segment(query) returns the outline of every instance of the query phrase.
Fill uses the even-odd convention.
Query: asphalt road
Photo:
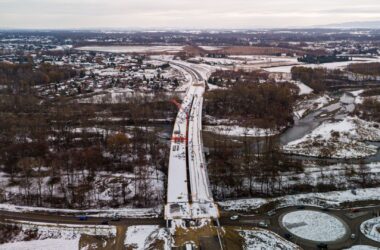
[[[327,243],[329,249],[341,249],[348,248],[354,245],[368,245],[380,248],[380,243],[369,239],[361,233],[360,228],[361,223],[374,217],[373,210],[380,211],[380,206],[361,208],[357,212],[352,214],[358,217],[350,218],[346,215],[351,212],[351,209],[329,209],[329,211],[323,211],[320,207],[305,206],[304,209],[316,211],[320,211],[325,213],[334,215],[344,221],[348,226],[348,231],[346,236],[341,240],[335,242]],[[283,237],[288,231],[281,226],[280,221],[281,216],[287,213],[299,210],[299,207],[285,207],[287,208],[276,209],[274,215],[270,216],[266,214],[264,215],[260,214],[256,215],[240,215],[239,220],[233,221],[229,218],[225,217],[220,220],[221,224],[227,226],[253,226],[257,225],[258,221],[266,221],[270,222],[267,229],[276,233]],[[318,249],[316,242],[310,241],[297,237],[292,234],[293,238],[290,240],[304,249]],[[355,234],[355,238],[351,240],[351,234]]]
[[[111,218],[101,217],[93,217],[89,216],[87,221],[80,221],[75,215],[63,215],[53,214],[33,213],[0,211],[0,221],[14,220],[23,221],[34,222],[51,223],[85,225],[99,225],[106,219],[110,225],[121,226],[126,227],[134,225],[158,225],[163,227],[167,226],[163,218],[128,218],[117,221],[111,221]],[[334,215],[342,220],[348,225],[349,229],[348,235],[355,234],[355,239],[350,238],[332,243],[328,243],[328,249],[341,249],[348,248],[354,245],[368,245],[380,248],[380,243],[371,240],[364,236],[360,231],[360,224],[365,221],[374,217],[373,212],[380,211],[380,205],[374,207],[360,208],[358,212],[350,214],[355,216],[351,218],[346,215],[352,211],[349,209],[330,209],[324,212]],[[220,222],[221,226],[246,226],[248,227],[257,226],[259,221],[266,221],[270,224],[267,229],[276,233],[283,237],[288,231],[281,226],[279,221],[281,216],[287,213],[299,210],[299,207],[287,207],[275,210],[275,214],[271,216],[267,214],[240,215],[238,220],[231,220],[229,216],[220,218]],[[316,243],[293,236],[291,241],[298,245],[304,249],[318,249]],[[323,211],[319,207],[305,206],[304,210]]]
[[[14,220],[23,221],[34,222],[51,223],[83,225],[100,225],[104,220],[108,221],[110,225],[121,225],[125,226],[138,225],[153,225],[166,226],[165,221],[161,218],[136,218],[129,218],[121,219],[118,221],[111,221],[111,218],[101,217],[94,217],[88,216],[88,220],[82,221],[77,216],[73,215],[60,215],[50,214],[34,213],[16,212],[0,211],[0,221]]]

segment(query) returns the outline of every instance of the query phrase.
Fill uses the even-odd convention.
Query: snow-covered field
[[[211,51],[214,50],[219,50],[223,48],[219,46],[220,47],[212,46],[198,46],[201,48],[205,50]]]
[[[168,234],[164,228],[160,228],[157,226],[153,226],[147,225],[145,226],[132,226],[128,227],[124,244],[127,249],[143,250],[148,249],[151,244],[155,241],[159,240],[164,242],[163,245],[163,249],[166,250],[170,249],[169,238]]]
[[[262,229],[254,229],[252,230],[238,230],[238,232],[244,240],[244,244],[243,249],[248,250],[261,250],[265,249],[278,250],[288,250],[301,249],[294,244],[283,239],[276,234],[270,231]]]
[[[82,234],[99,236],[114,237],[116,234],[116,227],[112,226],[100,225],[95,226],[89,225],[71,225],[47,223],[29,222],[13,220],[9,220],[2,224],[17,226],[20,230],[17,234],[12,236],[14,237],[7,240],[10,242],[0,245],[0,249],[31,250],[37,250],[41,249],[54,250],[58,249],[65,250],[70,250],[79,249],[79,241]]]
[[[55,250],[74,250],[79,249],[79,238],[75,239],[68,240],[62,239],[52,239],[38,240],[24,241],[9,243],[7,243],[0,245],[0,250]]]
[[[367,63],[379,61],[379,58],[374,58],[376,59],[370,58],[366,59],[358,58],[353,58],[353,61],[341,62],[336,62],[320,64],[303,64],[299,66],[311,68],[316,68],[321,67],[329,69],[341,69],[346,67],[350,64],[355,63]],[[282,67],[278,67],[266,68],[265,70],[269,72],[273,72],[290,73],[293,66],[280,66]]]
[[[201,57],[196,57],[191,60],[193,60],[198,62],[209,63],[207,64],[218,65],[232,65],[239,64],[243,63],[243,61],[227,58],[219,58]]]
[[[141,93],[136,93],[135,91],[128,89],[119,89],[111,88],[113,89],[108,89],[101,92],[90,97],[81,98],[76,101],[79,103],[83,103],[104,104],[112,104],[125,103],[129,101],[132,97],[142,97],[147,96],[147,94]]]
[[[295,235],[301,238],[314,241],[321,242],[329,242],[336,241],[342,239],[346,235],[347,231],[346,226],[337,218],[331,215],[317,211],[306,210],[302,211],[297,211],[288,213],[283,216],[281,222],[284,227],[289,231]]]
[[[360,229],[363,234],[368,238],[375,241],[380,242],[380,217],[378,217],[366,221],[361,224]]]
[[[334,158],[360,158],[369,156],[377,153],[377,146],[367,144],[362,141],[380,141],[380,130],[377,123],[369,122],[360,119],[356,117],[347,117],[340,121],[327,121],[323,123],[309,134],[298,140],[293,141],[284,146],[283,150],[287,153],[310,156]]]
[[[274,198],[263,199],[263,198],[240,199],[234,200],[230,200],[218,203],[221,208],[226,211],[249,211],[260,207],[265,204],[272,202],[278,202],[276,208],[283,207],[301,205],[328,206],[336,207],[346,202],[350,202],[370,200],[380,200],[380,188],[369,188],[365,189],[356,189],[356,195],[349,190],[345,191],[337,191],[322,193],[310,193],[304,194],[290,195]]]
[[[174,53],[179,52],[183,50],[184,46],[86,46],[84,47],[80,47],[76,48],[77,50],[88,51],[108,52],[111,53]]]

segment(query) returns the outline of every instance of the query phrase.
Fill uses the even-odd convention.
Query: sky
[[[380,21],[380,0],[237,0],[0,0],[0,28],[57,29],[119,28],[124,29],[175,28],[198,29],[243,29],[266,28],[285,28],[302,27],[349,22]]]

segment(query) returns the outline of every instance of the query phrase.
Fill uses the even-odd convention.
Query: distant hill
[[[330,28],[349,29],[362,29],[360,28],[367,29],[380,29],[380,21],[368,21],[364,22],[353,22],[341,23],[318,26],[318,28]]]

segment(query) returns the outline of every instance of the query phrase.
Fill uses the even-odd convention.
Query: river
[[[349,93],[345,92],[340,94],[337,94],[336,98],[339,99],[338,101],[326,106],[326,107],[310,113],[303,118],[299,119],[295,117],[295,122],[293,126],[285,131],[280,137],[280,142],[282,146],[290,142],[301,138],[310,133],[322,123],[328,120],[339,120],[343,119],[348,115],[355,110],[355,97]],[[380,160],[380,150],[378,150],[377,154],[363,159],[339,159],[321,158],[305,156],[298,156],[294,155],[290,156],[291,158],[305,160],[322,160],[328,163],[333,163],[346,162],[353,163],[366,162],[364,163],[379,162]],[[380,142],[366,142],[370,144],[380,147]]]

